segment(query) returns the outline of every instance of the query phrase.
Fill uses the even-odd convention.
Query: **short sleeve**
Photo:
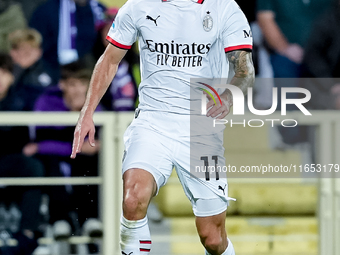
[[[131,1],[128,1],[119,11],[110,29],[106,38],[110,43],[119,48],[124,49],[130,49],[132,45],[136,40],[137,36],[137,30],[133,20],[132,6]]]
[[[273,11],[274,9],[273,5],[272,0],[258,0],[257,3],[257,10],[258,12],[263,11]]]
[[[222,22],[223,26],[222,31],[222,35],[223,45],[225,52],[228,52],[236,50],[246,50],[251,51],[253,42],[252,37],[252,33],[248,22],[244,14],[240,8],[235,1],[231,1],[225,10],[222,16]]]

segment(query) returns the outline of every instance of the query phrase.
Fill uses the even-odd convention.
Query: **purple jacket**
[[[36,127],[35,134],[35,140],[39,145],[38,153],[45,155],[70,156],[72,149],[73,136],[74,130],[74,126],[40,126]],[[43,95],[39,97],[35,104],[34,111],[47,111],[62,112],[66,112],[70,111],[64,103],[62,91],[57,87],[52,87],[47,90]],[[102,107],[99,105],[95,111],[102,111]]]

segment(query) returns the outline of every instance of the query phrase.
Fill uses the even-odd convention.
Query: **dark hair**
[[[76,61],[66,65],[61,66],[61,79],[64,80],[71,78],[79,79],[83,79],[90,80],[91,78],[92,71],[84,64],[80,61]]]
[[[0,53],[0,68],[10,72],[11,74],[13,71],[13,62],[11,58],[8,54],[4,53]]]

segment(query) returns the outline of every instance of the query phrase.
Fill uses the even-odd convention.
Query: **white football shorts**
[[[122,169],[123,173],[128,170],[134,168],[139,168],[150,172],[153,176],[157,184],[157,193],[160,188],[165,185],[172,172],[174,167],[186,195],[192,203],[194,214],[199,217],[205,217],[219,214],[225,211],[228,205],[228,201],[233,199],[228,197],[228,186],[225,172],[218,172],[225,164],[223,141],[223,133],[206,136],[202,136],[190,137],[190,133],[188,130],[189,117],[171,113],[148,111],[140,111],[138,115],[127,129],[124,135],[125,150]],[[182,132],[186,130],[189,132]]]

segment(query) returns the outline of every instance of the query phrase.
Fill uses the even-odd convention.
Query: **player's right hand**
[[[223,94],[219,96],[222,102],[222,105],[221,105],[219,100],[216,96],[214,101],[211,97],[212,96],[207,95],[207,96],[209,100],[207,104],[207,109],[208,111],[206,116],[218,119],[222,119],[226,117],[229,113],[232,105],[230,103],[227,96]],[[216,101],[216,106],[215,104]]]
[[[76,154],[81,152],[81,149],[83,145],[85,137],[88,135],[88,140],[89,144],[93,147],[95,147],[95,141],[94,137],[95,133],[95,128],[92,116],[84,114],[81,113],[74,132],[74,136],[72,148],[72,153],[70,157],[74,159],[76,156]]]

